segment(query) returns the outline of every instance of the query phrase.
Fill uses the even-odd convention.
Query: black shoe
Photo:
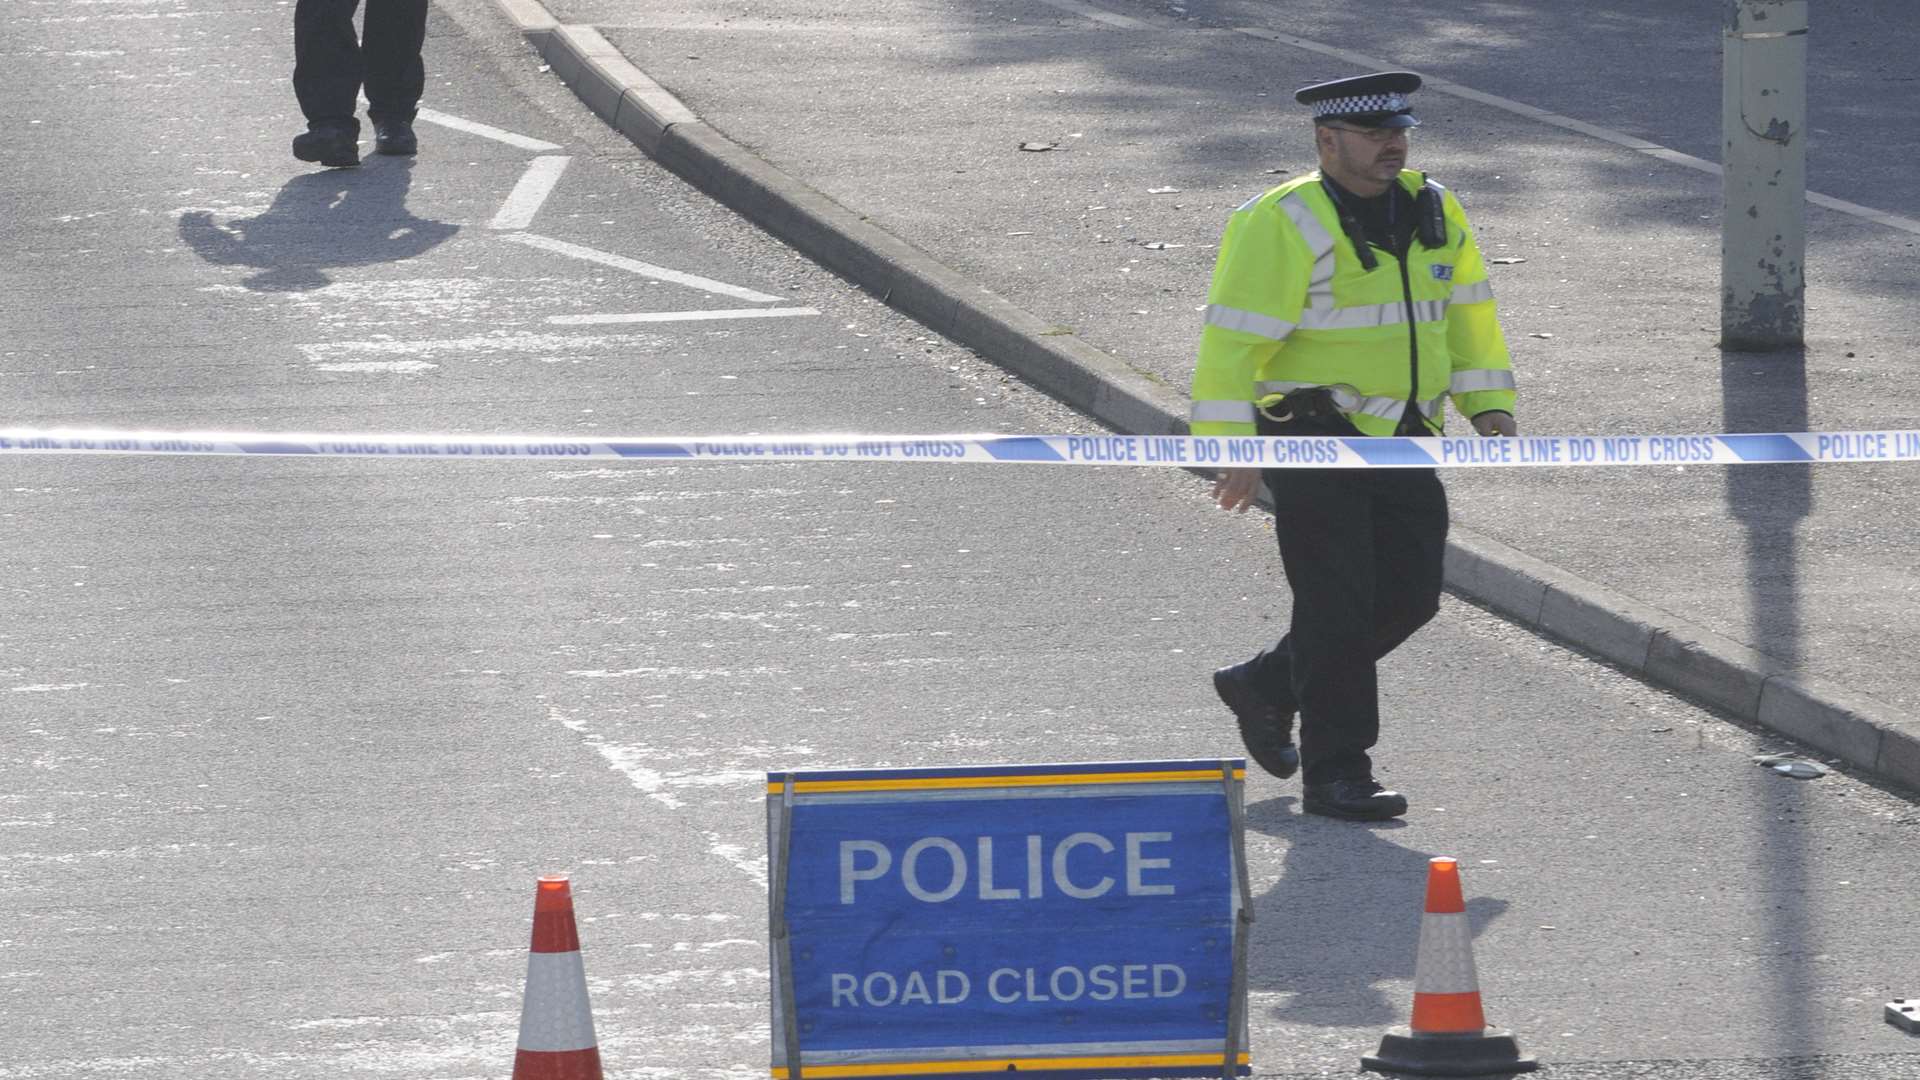
[[[1385,789],[1370,777],[1338,779],[1323,783],[1304,784],[1303,810],[1323,816],[1354,820],[1384,820],[1403,816],[1409,808],[1404,795]]]
[[[351,128],[332,126],[324,126],[298,134],[292,141],[292,153],[298,160],[318,163],[327,167],[356,167],[360,161],[357,143],[357,131]]]
[[[417,138],[410,123],[402,120],[375,120],[374,125],[376,152],[383,155],[410,156],[416,154],[418,147]]]
[[[1251,686],[1241,668],[1236,666],[1219,669],[1213,676],[1214,685],[1220,698],[1235,715],[1243,742],[1250,757],[1264,770],[1281,779],[1292,777],[1300,765],[1299,751],[1293,740],[1293,710],[1277,706],[1267,701]]]

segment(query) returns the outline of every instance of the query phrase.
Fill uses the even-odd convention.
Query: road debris
[[[1147,189],[1149,194],[1164,194],[1179,193],[1181,189],[1170,186],[1165,186]]]
[[[1896,998],[1885,1006],[1885,1018],[1887,1022],[1901,1028],[1911,1034],[1920,1034],[1920,999]]]
[[[1826,775],[1830,770],[1824,765],[1788,754],[1764,754],[1753,757],[1754,763],[1768,768],[1777,774],[1796,779],[1814,779]]]
[[[1019,144],[1019,150],[1026,152],[1045,152],[1059,149],[1059,143],[1024,141]]]

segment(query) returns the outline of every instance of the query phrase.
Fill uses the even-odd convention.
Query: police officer
[[[1407,98],[1422,82],[1411,72],[1385,72],[1307,86],[1295,98],[1312,109],[1319,169],[1267,191],[1233,212],[1220,245],[1193,383],[1191,430],[1198,435],[1428,436],[1440,433],[1448,398],[1482,436],[1513,436],[1515,385],[1481,253],[1457,197],[1406,166],[1413,117]],[[1222,471],[1213,493],[1220,507],[1244,512],[1263,479],[1273,499],[1279,547],[1293,602],[1289,633],[1247,662],[1215,672],[1215,689],[1234,715],[1251,758],[1283,779],[1304,766],[1304,810],[1359,821],[1404,815],[1406,798],[1375,781],[1370,754],[1380,730],[1375,664],[1437,613],[1448,515],[1444,491],[1433,469],[1227,469]],[[1292,741],[1295,713],[1300,717],[1300,742]]]
[[[424,88],[423,44],[429,0],[367,0],[363,35],[356,36],[352,18],[360,0],[296,0],[294,19],[295,69],[292,78],[296,96],[309,128],[293,139],[292,152],[297,159],[336,168],[359,164],[357,96],[364,82],[378,154],[411,155],[417,153],[417,138],[411,126]]]

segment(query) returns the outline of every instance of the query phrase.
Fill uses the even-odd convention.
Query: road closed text
[[[1001,967],[980,979],[960,970],[850,973],[837,971],[829,975],[832,1007],[883,1007],[919,1005],[961,1005],[979,993],[999,1004],[1154,999],[1177,997],[1189,984],[1183,967],[1169,963],[1100,964],[1085,967],[1062,965],[1050,969]]]

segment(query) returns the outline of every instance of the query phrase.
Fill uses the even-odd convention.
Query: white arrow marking
[[[782,298],[586,247],[526,232],[502,233],[501,239],[575,258],[627,271],[651,279],[683,285],[716,294],[756,303],[775,303]]]

